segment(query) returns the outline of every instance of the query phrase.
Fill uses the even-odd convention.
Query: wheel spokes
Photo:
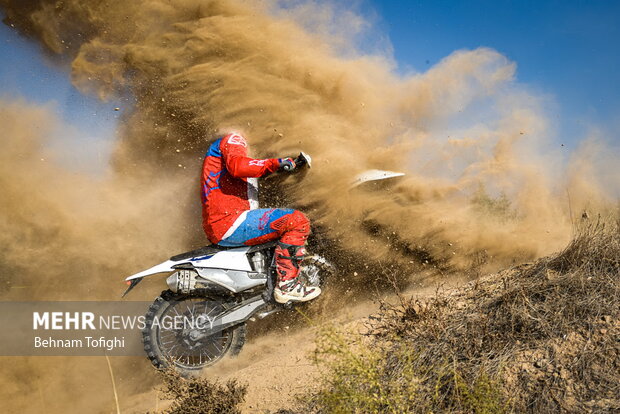
[[[211,314],[222,314],[226,309],[218,302],[195,298],[171,302],[170,307],[163,312],[162,317],[175,315],[183,319],[182,329],[176,329],[174,324],[170,328],[160,327],[158,334],[160,349],[166,359],[183,368],[198,369],[211,364],[222,358],[232,343],[232,334],[230,330],[225,330],[193,342],[189,335],[195,328],[186,329],[185,320],[195,323],[199,317],[206,317],[211,321]]]

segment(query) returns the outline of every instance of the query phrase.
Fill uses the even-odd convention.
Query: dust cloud
[[[1,226],[0,239],[4,248],[0,254],[3,269],[0,297],[18,300],[77,300],[87,298],[102,300],[116,300],[123,289],[122,274],[142,260],[139,256],[146,255],[157,261],[166,250],[173,249],[178,241],[180,223],[174,219],[174,213],[182,202],[177,195],[168,194],[157,186],[137,189],[136,184],[126,180],[121,182],[115,177],[94,177],[90,174],[81,174],[57,162],[53,147],[49,145],[48,138],[62,133],[63,125],[50,108],[35,106],[23,102],[0,99],[0,122],[3,126],[3,150],[0,154],[0,183],[3,201],[0,207]],[[157,226],[150,225],[168,215],[171,219]]]
[[[112,160],[115,179],[139,181],[184,197],[193,191],[198,162],[209,142],[222,131],[233,129],[246,134],[257,156],[290,155],[301,149],[314,155],[315,167],[301,182],[294,176],[279,185],[283,196],[272,191],[271,200],[289,203],[306,211],[318,228],[343,249],[373,259],[408,263],[431,262],[463,267],[491,260],[502,264],[533,258],[561,247],[571,232],[570,210],[584,209],[575,186],[574,205],[569,209],[567,190],[570,184],[561,171],[562,155],[551,151],[552,129],[541,98],[527,92],[514,81],[516,65],[490,48],[455,52],[423,74],[397,76],[390,58],[356,52],[352,45],[362,25],[358,19],[339,19],[337,9],[326,4],[225,1],[44,1],[22,2],[2,0],[8,23],[40,42],[48,53],[70,62],[73,83],[102,97],[130,96],[134,102],[124,109],[126,114]],[[373,168],[407,172],[407,178],[381,191],[347,189],[357,173]],[[195,245],[204,240],[196,217],[186,213],[182,218]],[[596,198],[604,200],[604,188]]]
[[[156,261],[179,241],[169,234],[177,232],[172,212],[177,208],[177,201],[155,186],[139,192],[140,197],[134,200],[132,196],[138,194],[133,184],[110,177],[94,177],[90,174],[81,174],[59,163],[55,148],[49,141],[50,137],[61,136],[65,126],[56,116],[52,107],[41,107],[14,100],[0,99],[0,123],[3,127],[2,148],[0,155],[0,187],[2,191],[0,207],[0,242],[3,248],[0,254],[0,299],[4,301],[61,300],[118,300],[125,287],[121,277],[142,264],[142,254]],[[114,399],[106,359],[92,357],[0,357],[2,372],[0,399],[6,412],[108,412],[114,409]],[[157,379],[155,373],[142,358],[111,358],[121,400],[152,388]],[[150,300],[162,289],[152,285],[140,299]],[[172,217],[160,226],[150,226],[148,220],[155,220],[156,215]],[[2,335],[14,334],[5,330]]]
[[[220,133],[233,129],[246,135],[256,157],[283,156],[303,150],[313,155],[313,169],[304,175],[265,180],[267,203],[299,207],[310,217],[328,255],[337,252],[380,267],[391,262],[415,272],[428,265],[459,270],[488,263],[498,266],[531,259],[563,247],[583,209],[596,213],[614,201],[608,185],[618,185],[617,169],[601,179],[602,162],[613,164],[614,157],[600,157],[600,141],[588,141],[569,158],[557,151],[551,114],[543,98],[529,92],[515,81],[516,65],[494,49],[458,50],[425,72],[399,76],[389,55],[363,53],[353,46],[365,26],[362,18],[325,3],[264,1],[206,0],[0,0],[6,23],[41,45],[42,52],[70,69],[73,84],[104,99],[121,98],[126,102],[108,173],[97,177],[79,175],[49,161],[45,141],[64,126],[46,109],[18,102],[0,101],[3,149],[0,153],[0,236],[3,246],[0,294],[3,299],[115,299],[122,289],[122,277],[186,249],[207,243],[200,226],[198,173],[206,147]],[[355,176],[368,168],[407,172],[403,179],[349,188]],[[28,387],[25,373],[14,383]]]

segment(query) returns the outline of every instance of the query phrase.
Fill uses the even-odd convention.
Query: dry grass
[[[238,407],[244,400],[248,388],[244,385],[240,385],[234,380],[229,381],[224,385],[204,378],[200,378],[189,380],[183,378],[173,370],[170,370],[162,373],[163,386],[162,394],[163,399],[172,400],[172,404],[164,412],[168,414],[236,414],[241,412]]]
[[[429,300],[402,298],[398,306],[384,305],[381,314],[369,323],[371,343],[342,344],[342,338],[324,336],[319,343],[320,360],[327,369],[324,387],[314,400],[312,409],[321,412],[520,412],[543,413],[572,412],[615,412],[620,408],[620,227],[617,221],[584,223],[571,243],[561,252],[532,264],[524,265],[474,283],[457,292],[439,293]],[[359,357],[348,356],[346,347],[362,349]],[[363,395],[379,396],[370,400]]]

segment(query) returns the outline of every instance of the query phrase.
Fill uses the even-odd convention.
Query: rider
[[[274,294],[275,300],[280,303],[291,301],[306,301],[316,298],[321,292],[319,287],[305,286],[298,277],[299,265],[305,254],[305,244],[310,231],[310,223],[304,214],[299,211],[291,209],[258,209],[258,178],[279,170],[294,170],[296,166],[293,158],[267,159],[255,159],[247,157],[248,145],[244,137],[237,133],[230,133],[212,143],[204,159],[201,181],[201,191],[203,226],[205,233],[212,243],[227,247],[261,244],[273,240],[279,239],[275,249],[277,278]]]

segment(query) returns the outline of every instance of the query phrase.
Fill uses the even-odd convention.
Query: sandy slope
[[[303,323],[293,327],[272,325],[267,333],[261,334],[256,331],[266,329],[259,323],[249,323],[247,343],[236,358],[228,358],[206,371],[204,375],[222,382],[232,378],[249,385],[245,402],[241,407],[243,412],[252,413],[274,412],[282,408],[292,408],[295,403],[295,396],[316,385],[318,377],[317,367],[312,364],[310,357],[315,346],[314,341],[317,328]],[[161,410],[169,405],[164,401],[158,401],[157,390],[153,390],[126,398],[121,404],[122,413],[141,413]],[[363,320],[364,317],[378,309],[378,305],[371,302],[365,302],[342,313],[332,320],[339,324],[347,324]]]
[[[317,367],[311,363],[311,359],[317,328],[305,323],[290,327],[278,320],[268,326],[261,326],[261,322],[249,324],[247,341],[239,356],[225,360],[205,372],[206,376],[217,379],[223,382],[233,378],[249,385],[245,403],[241,406],[243,413],[265,413],[295,407],[296,396],[317,385],[319,374]],[[378,303],[368,300],[340,311],[337,315],[332,312],[331,318],[325,318],[324,323],[335,323],[341,325],[362,325],[367,316],[377,311],[379,307]],[[167,405],[165,401],[157,401],[157,391],[153,390],[132,397],[122,403],[122,412],[139,413],[164,409]],[[428,296],[434,294],[438,284],[430,284],[407,293],[419,296]],[[267,333],[262,334],[257,331],[268,329]],[[396,299],[386,297],[382,299]],[[453,281],[450,285],[458,283]]]
[[[218,368],[222,379],[235,378],[249,384],[246,401],[242,408],[244,412],[252,413],[257,412],[263,412],[280,408],[292,408],[295,401],[294,395],[305,393],[304,391],[315,384],[317,379],[317,368],[312,363],[309,358],[314,347],[314,341],[315,327],[291,332],[284,330],[261,338],[249,344],[239,357],[225,362]]]

